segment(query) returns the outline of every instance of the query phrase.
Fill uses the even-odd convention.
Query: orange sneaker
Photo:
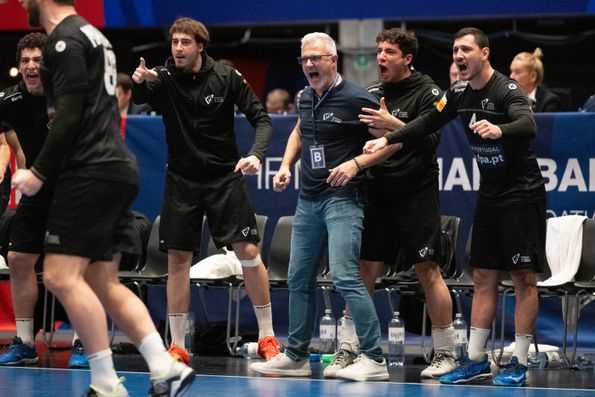
[[[189,353],[187,349],[182,348],[175,344],[172,344],[168,351],[169,354],[177,361],[182,362],[189,366],[190,366],[190,358]]]
[[[258,355],[268,361],[280,353],[280,349],[283,345],[273,336],[267,336],[258,341],[258,349],[257,351]]]

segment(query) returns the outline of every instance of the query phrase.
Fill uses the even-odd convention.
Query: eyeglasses
[[[310,61],[314,64],[316,64],[320,62],[323,56],[324,57],[329,56],[333,56],[333,54],[324,54],[322,55],[315,55],[309,56],[297,57],[297,61],[299,65],[307,64],[308,61]]]

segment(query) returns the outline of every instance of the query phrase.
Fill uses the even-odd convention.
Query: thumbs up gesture
[[[159,77],[156,71],[152,69],[148,69],[145,64],[145,59],[142,57],[140,57],[140,63],[133,73],[132,78],[137,84],[141,84],[145,81],[149,81],[153,79]]]

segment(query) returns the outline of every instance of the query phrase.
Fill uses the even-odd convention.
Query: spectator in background
[[[542,84],[544,76],[544,68],[541,59],[544,56],[542,51],[538,46],[533,53],[525,52],[521,52],[515,56],[510,66],[510,77],[518,82],[527,96],[531,105],[533,112],[537,113],[542,112],[556,112],[561,110],[561,102],[559,97]]]
[[[152,111],[150,104],[136,104],[131,101],[132,95],[132,80],[130,76],[124,73],[117,73],[117,80],[116,93],[119,112],[121,117],[129,115],[150,115]]]
[[[267,112],[273,114],[288,114],[292,108],[292,104],[289,93],[286,89],[278,88],[274,89],[268,93],[266,103]]]

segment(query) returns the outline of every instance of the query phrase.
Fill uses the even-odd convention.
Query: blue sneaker
[[[32,364],[37,363],[38,359],[38,355],[35,346],[31,347],[23,343],[20,337],[15,336],[12,340],[12,342],[9,346],[6,352],[0,355],[0,365],[5,366],[13,366],[27,364]]]
[[[452,372],[444,375],[440,377],[440,383],[447,384],[467,383],[467,382],[491,378],[492,376],[490,367],[490,363],[486,355],[482,361],[471,361],[466,354],[465,356],[457,360],[459,363],[459,368]]]
[[[72,347],[72,353],[70,359],[69,357],[68,366],[69,368],[88,369],[89,367],[89,363],[82,344],[79,339],[76,339]]]
[[[526,379],[526,375],[528,367],[519,363],[517,357],[513,356],[503,372],[494,378],[493,384],[499,386],[522,386]]]

